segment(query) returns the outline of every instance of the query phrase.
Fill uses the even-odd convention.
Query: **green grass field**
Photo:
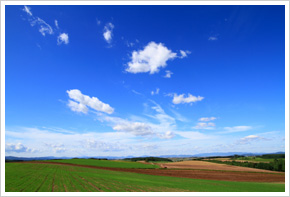
[[[249,157],[240,157],[232,160],[243,160],[247,161],[262,162],[274,162],[274,159],[270,158],[269,159],[256,157],[257,158]],[[285,160],[284,158],[283,160]]]
[[[123,172],[86,168],[82,167],[47,164],[17,163],[5,163],[5,192],[63,192],[67,191],[72,192],[151,192],[285,192],[285,184],[273,183],[238,182],[206,180],[160,176]]]
[[[69,159],[65,160],[48,160],[43,162],[57,162],[75,164],[86,165],[102,167],[106,167],[123,168],[149,168],[147,169],[161,168],[157,165],[145,164],[137,162],[125,161],[121,161],[103,160],[85,159]]]

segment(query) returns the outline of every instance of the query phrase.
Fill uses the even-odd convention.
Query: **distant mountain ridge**
[[[265,153],[259,153],[239,152],[229,152],[223,153],[218,152],[214,153],[203,153],[192,155],[161,155],[157,157],[168,158],[172,158],[177,157],[175,158],[186,157],[206,157],[225,156],[231,156],[235,155],[250,156],[257,156],[267,154],[285,154],[285,152]],[[42,157],[19,157],[11,156],[7,156],[6,155],[5,160],[12,160],[17,161],[21,160],[25,161],[36,160],[43,160],[62,159],[68,159],[77,158],[75,157],[56,157],[52,156]],[[107,156],[109,157],[103,156],[99,156],[91,157],[85,156],[83,157],[77,157],[80,158],[85,158],[83,159],[92,158],[100,158],[113,159],[117,159],[132,158],[136,156],[127,156],[121,157]],[[145,156],[140,156],[143,157],[149,157],[151,156],[143,155]]]

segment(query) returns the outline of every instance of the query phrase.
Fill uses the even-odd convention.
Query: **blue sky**
[[[269,152],[285,151],[285,19],[284,6],[6,6],[5,26],[6,46],[6,87],[5,92],[6,112],[6,155],[23,156],[123,156],[190,154],[213,152]]]

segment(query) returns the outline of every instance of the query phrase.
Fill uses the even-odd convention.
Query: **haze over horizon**
[[[106,6],[9,6],[5,9],[5,36],[6,40],[5,61],[5,152],[5,156],[32,157],[53,156],[57,157],[108,156],[128,156],[193,155],[201,153],[220,152],[252,152],[271,153],[285,151],[285,6]]]

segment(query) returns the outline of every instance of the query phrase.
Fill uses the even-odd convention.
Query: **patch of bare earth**
[[[272,173],[258,173],[248,172],[245,170],[233,171],[232,168],[217,168],[221,171],[217,171],[216,165],[218,164],[206,162],[200,163],[195,163],[197,167],[203,167],[201,171],[200,168],[187,169],[189,165],[185,165],[187,166],[179,169],[169,169],[171,168],[163,169],[138,169],[120,168],[102,167],[82,165],[51,162],[24,162],[27,163],[33,163],[46,164],[61,165],[81,167],[96,169],[108,170],[115,171],[128,172],[144,174],[163,176],[179,177],[186,178],[200,179],[215,180],[233,181],[252,182],[285,182],[285,173],[273,173],[273,171],[266,171]],[[168,165],[167,163],[165,164],[164,163],[161,165]],[[235,166],[229,166],[232,167],[237,167]],[[181,161],[177,163],[182,163]],[[222,163],[218,165],[223,165]],[[230,170],[232,171],[225,171]],[[204,167],[207,166],[207,168]]]
[[[181,161],[183,162],[164,163],[163,162],[162,167],[170,169],[174,168],[175,169],[194,169],[213,170],[234,171],[253,172],[262,172],[277,173],[281,173],[279,172],[271,171],[267,170],[252,168],[237,166],[230,165],[224,164],[213,163],[204,161]]]

